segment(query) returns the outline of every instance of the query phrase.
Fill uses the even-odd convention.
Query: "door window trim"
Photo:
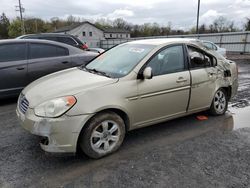
[[[52,44],[43,43],[35,42],[28,42],[26,46],[27,46],[27,51],[26,49],[27,53],[27,58],[28,60],[37,59],[50,58],[65,57],[70,55],[69,50],[69,49],[64,47]],[[62,48],[67,50],[68,54],[64,56],[53,56],[45,57],[35,58],[31,58],[31,52],[30,54],[31,50],[31,44],[35,44],[42,45],[52,46],[58,48]]]
[[[16,42],[11,42],[9,43],[2,43],[0,46],[5,45],[13,45],[24,44],[25,46],[25,58],[20,60],[12,60],[4,61],[0,61],[0,63],[8,62],[23,61],[28,60],[28,43],[26,42],[22,42],[14,43]]]
[[[137,76],[137,79],[142,79],[143,71],[155,56],[159,54],[161,52],[168,48],[176,46],[180,46],[182,47],[183,55],[184,65],[184,69],[180,71],[172,72],[160,75],[155,75],[157,76],[161,76],[174,73],[186,71],[189,69],[188,64],[188,60],[187,55],[185,49],[185,44],[183,43],[177,43],[175,44],[170,44],[163,47],[155,52],[146,62],[140,69]]]
[[[185,44],[185,49],[187,57],[188,65],[188,69],[191,70],[202,69],[204,68],[215,67],[217,66],[217,58],[210,54],[209,54],[197,46],[193,44]],[[211,66],[199,67],[192,67],[191,65],[191,61],[190,56],[188,50],[188,46],[192,47],[193,48],[197,49],[198,52],[202,53],[202,54],[207,56],[215,60],[216,61],[214,64],[213,61]]]

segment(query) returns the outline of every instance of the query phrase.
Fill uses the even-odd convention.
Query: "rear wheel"
[[[83,131],[80,138],[80,142],[79,143],[81,148],[84,152],[87,155],[92,158],[100,158],[114,152],[115,151],[119,148],[123,141],[125,134],[125,126],[124,122],[121,117],[116,114],[117,113],[109,112],[104,112],[106,113],[101,113],[96,115],[86,126],[87,126]]]
[[[212,103],[210,107],[210,113],[213,115],[221,115],[225,113],[227,109],[228,105],[228,99],[226,91],[222,88],[218,89],[220,90],[217,90],[214,96]]]

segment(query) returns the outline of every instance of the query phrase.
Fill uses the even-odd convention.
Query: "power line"
[[[25,10],[22,5],[21,2],[21,0],[18,0],[18,4],[19,3],[16,7],[17,8],[16,11],[19,11],[20,15],[21,23],[21,29],[23,36],[25,33],[25,27],[24,23],[23,14],[22,14]]]

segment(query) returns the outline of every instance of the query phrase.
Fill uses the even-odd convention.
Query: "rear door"
[[[215,69],[216,61],[212,56],[207,54],[202,50],[194,46],[187,46],[188,53],[189,55],[190,71],[192,79],[191,94],[189,106],[189,111],[198,111],[202,109],[210,107],[212,100],[213,97],[215,92],[216,86],[215,82],[217,77],[218,72],[216,68]]]
[[[28,68],[28,72],[29,82],[30,82],[36,79],[51,73],[65,69],[72,67],[71,59],[69,56],[69,50],[66,48],[60,46],[48,44],[40,43],[30,43],[29,46],[29,53]]]
[[[19,93],[22,89],[22,88],[26,86],[28,82],[27,79],[27,45],[24,41],[23,43],[16,43],[0,44],[0,96],[11,95],[15,95]]]
[[[146,123],[161,121],[170,117],[186,113],[189,98],[190,86],[190,74],[187,68],[185,61],[185,57],[182,44],[167,47],[161,51],[156,54],[149,62],[146,66],[152,68],[153,75],[152,79],[148,79],[138,80],[138,90],[139,94],[137,115],[136,119],[137,125],[135,125],[139,127]]]

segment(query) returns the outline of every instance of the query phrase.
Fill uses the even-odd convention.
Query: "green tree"
[[[213,24],[213,28],[214,32],[231,32],[239,30],[234,26],[234,22],[232,20],[231,22],[226,19],[225,17],[221,16],[220,17],[215,20],[214,20]],[[210,29],[212,28],[211,26]]]
[[[132,24],[129,24],[128,22],[121,18],[118,18],[114,20],[112,26],[113,24],[113,27],[126,30],[131,30]]]
[[[206,33],[207,29],[206,30],[206,26],[207,25],[203,24],[199,27],[199,32],[200,34],[205,33]]]
[[[95,23],[96,26],[101,29],[108,28],[112,28],[113,22],[111,20],[102,18],[101,19],[97,19]]]
[[[245,31],[250,31],[250,18],[247,18],[247,21],[244,26]]]
[[[25,19],[25,27],[26,33],[30,34],[35,33],[40,33],[47,32],[47,28],[45,27],[45,23],[42,19],[36,18],[28,18],[30,19]]]
[[[21,27],[22,24],[20,18],[17,18],[11,22],[9,26],[9,29],[8,34],[10,38],[14,38],[21,35],[22,34]]]
[[[5,13],[2,13],[1,17],[0,15],[0,40],[1,38],[4,39],[9,37],[8,33],[8,29],[10,24],[9,20],[6,16]]]

